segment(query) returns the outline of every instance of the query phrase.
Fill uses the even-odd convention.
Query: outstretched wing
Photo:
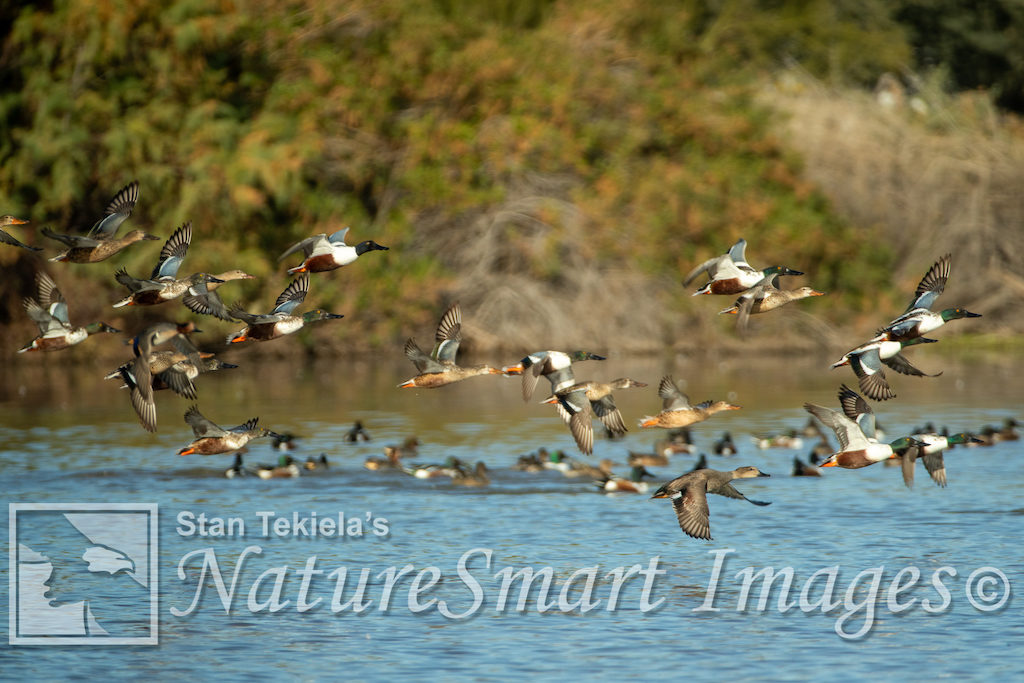
[[[458,302],[454,302],[442,316],[435,334],[435,340],[436,344],[432,356],[440,362],[454,363],[461,338],[461,326],[462,322],[461,309]]]
[[[192,223],[188,222],[174,231],[162,247],[157,264],[151,273],[151,279],[158,280],[165,278],[175,278],[182,262],[186,256],[192,236]]]
[[[916,308],[930,309],[939,295],[943,292],[950,273],[951,254],[946,254],[935,263],[921,280],[915,292],[915,297],[906,310],[908,312]]]
[[[225,436],[227,432],[205,417],[200,413],[197,406],[193,405],[187,411],[184,416],[185,421],[192,427],[194,434],[196,438]]]
[[[663,400],[663,411],[683,410],[691,408],[689,400],[686,394],[681,391],[671,375],[666,375],[661,380],[659,384],[658,393]]]
[[[308,273],[303,273],[288,285],[275,302],[275,307],[272,312],[275,314],[280,313],[291,314],[296,307],[303,302],[308,291],[310,279]]]
[[[139,195],[139,181],[133,181],[118,192],[109,203],[106,208],[104,217],[97,221],[89,231],[88,236],[97,240],[108,240],[115,234],[122,223],[131,215]]]

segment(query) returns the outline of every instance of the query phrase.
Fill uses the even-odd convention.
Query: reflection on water
[[[717,415],[693,430],[701,451],[728,430],[741,451],[731,458],[708,456],[716,470],[752,464],[774,476],[735,484],[744,494],[774,503],[764,509],[717,496],[710,501],[714,542],[698,542],[681,534],[669,502],[629,494],[604,495],[589,480],[512,470],[517,457],[543,446],[576,454],[571,437],[549,406],[521,402],[518,378],[481,377],[439,390],[398,390],[412,367],[404,362],[265,363],[254,369],[241,353],[228,359],[243,367],[199,378],[201,411],[221,426],[235,425],[257,415],[268,428],[297,434],[297,459],[326,454],[331,468],[293,479],[223,478],[232,458],[174,455],[193,436],[182,417],[190,402],[167,392],[158,393],[159,432],[142,431],[118,383],[97,381],[108,368],[53,368],[42,364],[8,367],[0,386],[0,484],[11,502],[154,502],[160,504],[161,645],[145,649],[8,648],[1,656],[6,677],[56,677],[72,667],[88,676],[128,664],[133,671],[242,680],[259,671],[319,678],[336,677],[339,669],[356,678],[439,671],[453,677],[525,676],[560,679],[569,667],[602,678],[620,678],[621,667],[601,665],[629,657],[647,677],[670,675],[691,664],[696,644],[745,653],[708,662],[709,677],[757,673],[779,679],[802,679],[841,670],[851,677],[1004,674],[1024,669],[1024,655],[1005,647],[998,658],[978,657],[1019,622],[1013,602],[996,612],[979,611],[966,599],[967,579],[977,567],[996,566],[1014,586],[1024,580],[1024,556],[1019,543],[1019,441],[948,453],[949,488],[937,489],[921,471],[914,490],[904,488],[898,468],[828,471],[820,478],[791,478],[792,459],[811,448],[759,450],[751,439],[803,426],[805,400],[835,407],[839,383],[856,384],[849,370],[825,370],[834,358],[616,359],[581,366],[580,379],[630,376],[650,385],[615,396],[631,432],[621,441],[598,440],[592,461],[611,457],[622,475],[628,450],[649,452],[658,434],[636,428],[636,420],[661,408],[655,386],[665,372],[685,381],[691,400],[728,399],[744,410]],[[924,351],[914,358],[925,371],[945,370],[941,378],[891,378],[899,398],[873,406],[891,439],[928,421],[960,432],[1020,416],[1020,357],[995,357],[967,363]],[[869,637],[849,642],[835,634],[838,610],[777,609],[779,590],[758,610],[759,586],[745,599],[741,571],[792,567],[793,600],[815,571],[836,565],[839,602],[847,589],[860,610],[845,622],[850,633],[864,622],[871,574],[860,574],[882,566]],[[441,462],[448,456],[489,464],[492,483],[487,489],[453,487],[447,479],[416,480],[399,472],[369,472],[362,461],[411,434],[421,439],[418,462]],[[552,568],[551,609],[539,614],[540,590],[530,593],[522,611],[500,603],[502,569]],[[608,610],[614,569],[649,568],[654,557],[658,570],[647,598],[664,601],[650,612],[642,609],[643,574],[624,584],[616,609]],[[195,557],[178,572],[183,556],[207,549],[214,553],[228,583],[238,565],[238,591],[226,614],[214,580]],[[887,589],[902,567],[916,566],[922,579],[898,598],[915,606],[899,614],[887,608]],[[580,573],[564,598],[577,603],[591,572],[598,606],[584,614],[558,610],[559,595],[576,571]],[[245,535],[201,536],[183,519],[243,519]],[[930,578],[944,567],[951,604],[939,615],[924,611],[922,600],[942,601]],[[655,473],[662,482],[690,468],[696,456],[681,455]],[[253,442],[247,463],[273,463],[278,455],[266,440]],[[409,595],[417,574],[437,568],[438,582],[419,597]],[[346,444],[343,436],[358,418],[374,437],[369,443]],[[473,612],[475,592],[457,571],[466,555],[483,597]],[[382,607],[388,568],[414,568],[394,583],[390,605]],[[722,556],[713,611],[693,611],[705,603],[718,555]],[[311,570],[304,600],[321,599],[315,608],[298,610],[304,568]],[[311,534],[313,516],[335,521],[333,534]],[[354,610],[362,570],[367,569],[365,611]],[[270,613],[280,566],[282,608]],[[913,657],[892,657],[892,637]],[[473,613],[460,620],[444,616],[438,600],[452,613]],[[206,589],[196,609],[188,610],[201,584]],[[941,652],[928,650],[941,628]],[[262,550],[239,562],[247,545]],[[332,603],[344,568],[340,602]],[[388,534],[374,534],[382,519]]]

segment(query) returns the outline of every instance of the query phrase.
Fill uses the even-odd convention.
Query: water
[[[735,484],[749,497],[773,502],[768,508],[711,496],[712,543],[682,535],[669,502],[640,495],[599,493],[588,480],[512,471],[516,457],[543,446],[575,453],[571,438],[548,407],[520,401],[518,379],[483,377],[433,391],[394,388],[412,373],[405,363],[373,367],[352,362],[265,366],[201,377],[199,406],[207,417],[226,427],[258,415],[267,427],[298,434],[298,458],[328,454],[331,470],[295,479],[224,479],[231,457],[176,456],[192,435],[182,416],[190,402],[164,392],[158,395],[159,433],[144,433],[116,383],[96,381],[103,368],[66,369],[40,364],[10,368],[0,386],[0,481],[10,503],[156,503],[159,507],[159,646],[6,646],[0,653],[2,678],[53,679],[67,676],[206,677],[218,680],[424,677],[563,679],[568,670],[603,679],[675,675],[718,680],[732,676],[801,680],[811,677],[1006,678],[1024,673],[1019,599],[1014,595],[996,612],[977,610],[966,598],[966,579],[976,568],[996,567],[1016,591],[1024,586],[1018,441],[948,453],[949,488],[936,488],[919,465],[915,489],[904,488],[898,467],[827,471],[821,479],[790,477],[794,449],[757,450],[750,437],[804,425],[804,400],[836,407],[835,389],[853,373],[822,370],[830,359],[616,360],[583,365],[577,375],[605,379],[626,374],[651,385],[616,396],[631,431],[622,441],[598,440],[593,458],[624,462],[627,450],[650,451],[657,434],[632,428],[638,418],[658,411],[656,384],[665,371],[687,380],[691,399],[728,398],[744,407],[695,427],[695,438],[704,451],[727,429],[740,447],[739,456],[710,458],[716,470],[752,464],[774,476]],[[1001,357],[963,361],[921,353],[920,364],[945,371],[939,379],[892,378],[899,398],[874,407],[891,439],[928,420],[957,432],[1019,417],[1021,358]],[[440,462],[450,455],[491,466],[492,486],[479,490],[362,468],[363,460],[411,434],[422,441],[418,461]],[[260,512],[345,520],[346,536],[313,538],[262,534]],[[190,609],[200,581],[201,557],[182,563],[186,554],[211,549],[228,586],[245,547],[259,547],[243,563],[234,600],[226,614],[211,574],[205,577],[200,606]],[[547,596],[536,586],[518,610],[519,583],[500,607],[502,569],[551,568],[553,581]],[[792,570],[792,586],[782,595],[781,578],[762,609],[758,581],[743,607],[743,569]],[[117,626],[117,613],[138,608],[138,590],[118,589],[92,598],[96,620]],[[243,520],[244,537],[188,537],[184,516]],[[814,573],[837,564],[836,609],[828,613],[798,603],[822,599],[827,576]],[[909,608],[898,614],[889,608],[890,587],[905,567],[918,568],[917,585],[891,597]],[[608,610],[614,577],[634,567],[658,570],[645,593],[643,573],[622,583],[615,609]],[[358,418],[374,436],[368,444],[346,444],[341,437]],[[678,455],[673,466],[654,470],[662,482],[690,468],[694,457]],[[253,444],[248,463],[273,462],[277,455],[265,441]],[[590,574],[597,606],[584,614],[578,609]],[[362,569],[369,570],[359,614],[352,604]],[[386,610],[387,569],[413,569],[393,584]],[[336,570],[347,569],[347,582],[335,605]],[[861,639],[843,638],[860,630],[873,606],[873,625]],[[270,614],[278,572],[282,607]],[[303,593],[300,569],[316,570]],[[468,581],[458,577],[459,559],[467,563]],[[451,619],[431,599],[444,600]],[[474,606],[474,581],[483,598]]]

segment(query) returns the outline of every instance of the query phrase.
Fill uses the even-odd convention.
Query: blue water
[[[735,676],[789,680],[812,678],[1006,679],[1024,674],[1019,590],[1024,589],[1020,489],[1022,441],[947,453],[948,489],[938,489],[919,465],[915,489],[905,489],[898,468],[831,469],[821,478],[790,477],[793,456],[810,450],[757,449],[750,438],[805,424],[804,400],[835,406],[835,389],[853,376],[820,370],[824,363],[612,359],[594,377],[632,376],[651,385],[616,397],[629,425],[659,409],[656,384],[663,371],[688,379],[692,399],[731,397],[744,410],[717,415],[693,431],[703,451],[727,429],[741,449],[736,457],[709,456],[715,470],[753,464],[773,477],[737,482],[736,487],[768,508],[712,495],[710,502],[713,542],[697,541],[681,534],[669,502],[642,495],[599,493],[588,479],[513,471],[516,457],[542,446],[574,452],[571,438],[548,407],[520,401],[518,380],[484,377],[435,391],[398,391],[410,368],[333,365],[267,367],[257,378],[239,371],[201,379],[199,406],[208,417],[227,427],[257,416],[271,428],[298,434],[298,459],[327,453],[331,468],[294,479],[223,478],[231,457],[176,456],[192,435],[180,417],[190,403],[172,395],[158,395],[160,432],[144,433],[114,382],[94,383],[95,369],[59,370],[39,366],[7,375],[0,394],[0,485],[9,503],[157,503],[159,510],[159,645],[3,646],[0,667],[4,680],[84,677],[239,680],[425,677],[459,679],[525,678],[562,680],[572,672],[595,679],[676,677],[719,680]],[[894,380],[900,397],[875,406],[881,424],[893,438],[927,421],[959,431],[1020,416],[1020,358],[947,365],[942,378]],[[448,455],[489,464],[493,483],[482,490],[362,468],[363,460],[415,433],[422,443],[417,461],[440,462]],[[344,519],[346,534],[314,537],[262,533],[259,514]],[[968,575],[988,566],[1012,593],[998,611],[974,608],[966,596]],[[657,434],[633,428],[622,441],[598,440],[594,456],[624,463],[627,450],[650,451]],[[538,579],[519,610],[519,582],[500,606],[504,569],[552,571],[546,595]],[[94,596],[99,623],[138,612],[138,590]],[[227,587],[246,547],[253,547],[239,572],[236,593],[226,611],[210,571],[200,585],[203,551],[215,557]],[[185,535],[198,515],[244,522],[244,537]],[[760,580],[743,602],[743,571],[792,572],[788,593],[779,578],[762,607]],[[345,444],[341,437],[360,418],[375,437],[367,444]],[[694,456],[676,456],[673,466],[654,470],[661,483],[692,467]],[[274,462],[276,454],[266,441],[253,443],[248,463]],[[835,610],[817,608],[833,565]],[[643,570],[622,581],[614,609],[608,610],[615,574]],[[359,614],[352,607],[362,569],[369,569]],[[336,571],[345,568],[348,580],[335,605]],[[388,589],[387,569],[413,568]],[[998,603],[1003,584],[979,583]],[[315,569],[304,591],[302,569]],[[0,582],[8,591],[9,566]]]

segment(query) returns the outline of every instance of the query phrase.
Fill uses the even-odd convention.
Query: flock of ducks
[[[245,324],[226,339],[229,344],[270,341],[291,334],[312,323],[344,317],[318,309],[297,314],[310,289],[310,275],[350,265],[367,252],[389,249],[369,240],[350,246],[345,241],[349,229],[308,237],[285,250],[279,261],[301,252],[304,260],[286,272],[297,277],[286,285],[269,313],[249,313],[239,304],[225,305],[217,291],[225,283],[254,277],[240,270],[177,277],[192,241],[192,225],[186,222],[169,236],[149,277],[140,279],[119,268],[113,276],[128,292],[114,307],[151,306],[179,299],[194,313]],[[553,405],[583,455],[593,453],[595,417],[612,440],[627,433],[626,422],[615,403],[614,392],[648,386],[627,376],[607,382],[576,380],[574,364],[606,358],[588,351],[536,350],[512,365],[458,365],[457,355],[462,336],[462,310],[457,302],[447,307],[438,324],[430,354],[409,337],[403,351],[418,371],[399,388],[434,389],[480,375],[521,376],[523,401],[531,402],[541,376],[550,382],[550,394],[540,403]],[[915,462],[920,459],[938,485],[946,485],[942,452],[955,445],[981,444],[984,440],[966,432],[950,435],[921,432],[882,442],[873,411],[865,398],[843,384],[837,392],[841,411],[806,402],[805,409],[837,436],[839,449],[825,456],[818,466],[856,469],[887,460],[900,459],[906,484],[912,485]],[[873,338],[845,353],[832,367],[850,366],[865,397],[882,402],[895,396],[883,369],[912,376],[938,377],[915,368],[903,354],[905,348],[936,341],[925,336],[951,320],[980,316],[960,308],[931,311],[950,275],[951,256],[946,254],[929,269],[905,312],[879,329]],[[130,339],[133,355],[107,378],[121,378],[142,426],[151,432],[158,429],[154,393],[164,388],[196,401],[195,381],[200,374],[237,367],[198,349],[189,336],[199,331],[194,323],[161,322],[146,328]],[[555,469],[571,476],[591,476],[602,491],[643,493],[650,489],[648,466],[668,466],[671,453],[692,451],[692,443],[678,434],[720,412],[741,409],[721,399],[693,404],[672,376],[666,374],[658,384],[661,412],[639,419],[639,427],[672,430],[670,438],[659,442],[653,454],[630,453],[630,477],[614,477],[610,460],[594,466],[572,461],[559,451],[521,458],[516,468],[531,471]],[[781,264],[757,270],[746,263],[746,241],[741,239],[725,253],[696,266],[683,281],[686,287],[704,273],[709,280],[693,294],[738,296],[721,314],[736,314],[739,334],[749,333],[749,318],[805,298],[824,295],[810,287],[780,290],[779,279],[804,274]],[[195,436],[178,454],[235,454],[235,463],[225,474],[231,478],[249,473],[241,457],[251,440],[270,436],[282,453],[277,466],[261,466],[254,473],[263,478],[297,476],[300,468],[288,452],[292,437],[259,426],[258,417],[229,428],[219,427],[192,404],[183,417]],[[732,480],[770,476],[749,465],[729,471],[709,470],[704,463],[657,488],[651,497],[671,499],[681,531],[694,538],[711,540],[708,492],[761,505],[768,503],[748,499],[731,484]],[[139,198],[139,183],[134,181],[115,194],[104,213],[84,235],[57,234],[44,227],[42,234],[68,247],[49,261],[87,264],[105,261],[136,242],[160,239],[139,229],[116,238]],[[60,350],[79,344],[93,334],[120,332],[102,321],[79,327],[70,323],[67,303],[52,277],[40,269],[36,274],[37,297],[24,299],[24,308],[41,332],[19,352]],[[398,470],[417,478],[449,477],[456,485],[483,486],[489,483],[488,467],[481,461],[472,467],[451,457],[442,465],[409,465],[402,459],[416,454],[417,441],[411,439],[364,463],[368,470]],[[738,450],[727,433],[713,447],[716,455],[734,455]],[[795,459],[794,475],[821,475],[815,465]],[[369,441],[369,434],[358,422],[345,438],[347,442]],[[20,241],[0,229],[0,243],[40,252]],[[306,461],[305,469],[327,468],[325,455]],[[776,437],[762,447],[792,447],[795,442]],[[2,228],[27,223],[11,215],[0,218]]]

